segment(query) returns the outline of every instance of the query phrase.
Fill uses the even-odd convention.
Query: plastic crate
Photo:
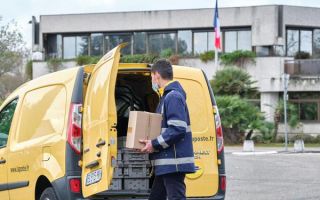
[[[149,155],[144,153],[135,152],[125,151],[123,155],[123,160],[126,161],[144,161],[149,160]]]
[[[123,152],[119,151],[117,153],[117,161],[122,161],[122,153]]]
[[[109,190],[121,190],[123,189],[122,185],[123,181],[123,179],[119,178],[115,178],[113,179],[112,180],[112,181],[109,187]]]
[[[124,137],[118,137],[117,144],[118,148],[121,149],[126,147],[126,136],[122,136]]]
[[[123,168],[121,167],[115,167],[114,170],[113,176],[114,178],[118,178],[123,177]]]
[[[147,165],[143,165],[129,164],[128,166],[123,168],[123,174],[124,176],[133,177],[149,177],[150,175],[150,170],[148,166]]]
[[[124,190],[148,190],[149,188],[149,178],[128,178],[124,179]]]

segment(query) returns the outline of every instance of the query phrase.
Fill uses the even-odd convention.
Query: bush
[[[208,51],[200,54],[200,59],[201,61],[206,63],[211,60],[214,60],[215,56],[215,51]]]
[[[296,59],[310,59],[311,56],[309,52],[300,51],[296,53],[294,57]]]
[[[215,92],[216,94],[223,95],[238,95],[242,97],[247,97],[250,95],[255,94],[258,92],[256,87],[252,86],[257,82],[251,80],[251,76],[245,71],[236,67],[227,67],[223,69],[218,71],[217,71],[215,75],[211,81],[211,86]]]
[[[76,59],[77,65],[82,66],[82,65],[95,64],[102,58],[97,56],[96,56],[80,55],[82,56],[78,56]]]
[[[58,70],[62,65],[62,59],[58,58],[52,58],[47,61],[48,67],[50,72],[54,72]]]
[[[169,58],[174,54],[172,49],[170,48],[169,48],[162,50],[160,53],[160,57],[163,58],[167,58],[168,59]]]
[[[158,59],[160,58],[156,55],[150,54],[136,54],[134,55],[126,55],[122,56],[120,62],[125,63],[153,63]]]
[[[26,69],[25,72],[28,80],[31,80],[33,75],[33,67],[32,69],[33,65],[33,61],[31,60],[29,60],[26,65]]]
[[[246,130],[261,130],[266,133],[268,132],[264,118],[258,107],[254,106],[246,101],[246,100],[238,96],[217,96],[217,104],[219,107],[219,111],[221,116],[223,129],[225,134],[224,133],[226,143],[238,143],[243,141]]]
[[[226,53],[220,56],[221,62],[224,65],[235,65],[239,67],[244,67],[246,64],[251,63],[255,63],[256,54],[254,52],[250,51],[237,50],[235,51],[230,53]]]

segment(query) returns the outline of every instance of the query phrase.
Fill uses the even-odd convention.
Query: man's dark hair
[[[163,79],[168,80],[172,80],[173,78],[173,72],[171,62],[165,59],[161,59],[157,61],[152,65],[151,70],[152,73],[158,72]]]

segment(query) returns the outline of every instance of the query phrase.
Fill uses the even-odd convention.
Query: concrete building
[[[256,63],[246,66],[246,70],[250,73],[257,82],[260,93],[260,99],[256,99],[268,120],[272,121],[274,117],[274,108],[283,93],[283,83],[282,74],[287,73],[291,74],[289,85],[289,100],[298,107],[299,115],[302,125],[296,132],[301,132],[314,135],[320,135],[320,59],[320,8],[273,5],[269,6],[237,7],[219,9],[223,46],[223,52],[231,52],[235,50],[251,50],[257,53]],[[39,22],[33,20],[34,33],[33,44],[33,51],[38,53],[38,61],[34,61],[34,78],[48,72],[45,60],[54,57],[65,59],[65,68],[75,65],[73,59],[79,55],[101,56],[120,42],[130,42],[129,46],[124,49],[123,54],[159,53],[163,50],[169,48],[181,56],[180,65],[202,68],[211,80],[216,70],[213,62],[203,63],[197,55],[209,50],[213,50],[213,9],[191,9],[187,10],[171,10],[103,13],[55,15],[41,15]],[[300,51],[308,52],[312,58],[307,60],[294,60],[294,55]],[[280,126],[280,133],[284,127]]]

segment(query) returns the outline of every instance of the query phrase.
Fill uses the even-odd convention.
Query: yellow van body
[[[120,51],[123,45],[119,45],[107,54],[95,65],[73,68],[49,74],[26,83],[13,92],[0,107],[0,124],[10,128],[0,128],[0,135],[3,129],[4,140],[0,138],[0,200],[44,199],[45,194],[53,191],[57,199],[67,199],[102,198],[106,197],[103,192],[109,189],[113,176],[114,161],[117,157],[117,114],[115,98],[115,92],[117,77],[129,74],[135,74],[150,80],[150,67],[146,64],[120,64]],[[216,130],[218,113],[209,84],[201,70],[189,67],[173,66],[174,74],[174,79],[181,83],[187,94],[187,103],[190,113],[196,166],[198,171],[193,174],[188,174],[186,178],[187,194],[188,198],[215,199],[224,199],[225,189],[225,179],[223,150],[218,154],[219,145]],[[81,123],[81,141],[77,139],[79,133],[77,123]],[[5,121],[5,117],[11,119],[11,124]]]

